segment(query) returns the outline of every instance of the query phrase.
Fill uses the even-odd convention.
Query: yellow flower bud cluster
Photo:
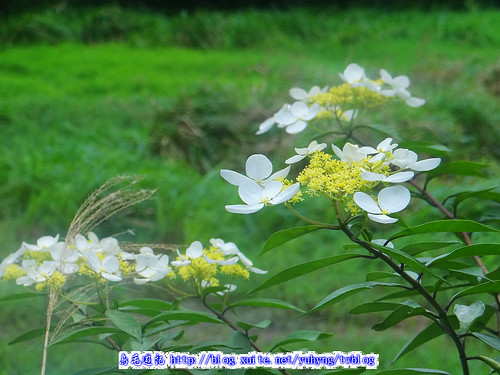
[[[348,83],[344,83],[340,85],[331,87],[328,92],[319,94],[313,97],[312,100],[317,103],[323,108],[332,111],[332,115],[338,115],[335,110],[341,107],[355,108],[366,107],[372,107],[383,103],[387,98],[380,94],[365,87],[353,87]],[[321,116],[326,118],[327,114],[323,113],[328,111],[321,111]]]
[[[313,154],[308,165],[302,170],[297,178],[301,185],[306,187],[305,193],[311,196],[326,195],[332,199],[341,200],[345,202],[347,210],[354,214],[357,212],[357,206],[354,204],[352,196],[355,192],[362,191],[370,191],[375,184],[360,177],[363,170],[371,172],[389,175],[390,168],[381,162],[373,163],[369,163],[367,157],[357,162],[346,162],[334,159],[330,155],[320,151]]]

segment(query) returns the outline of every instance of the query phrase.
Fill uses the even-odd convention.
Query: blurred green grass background
[[[257,259],[264,242],[275,230],[302,224],[284,208],[278,207],[247,216],[227,214],[223,205],[238,202],[236,191],[219,177],[220,168],[241,170],[248,155],[260,152],[269,155],[278,169],[284,159],[292,155],[292,148],[306,145],[306,136],[289,137],[276,130],[260,137],[254,135],[259,124],[288,100],[288,88],[332,85],[339,82],[338,75],[351,61],[360,64],[374,77],[382,67],[394,74],[410,75],[414,95],[426,98],[427,104],[419,110],[397,105],[373,113],[373,121],[393,126],[402,139],[435,141],[453,149],[452,158],[489,163],[489,182],[475,179],[434,181],[430,187],[441,199],[467,185],[478,188],[498,184],[500,65],[500,12],[495,10],[386,12],[379,9],[334,9],[248,10],[230,13],[201,11],[170,16],[115,7],[82,9],[55,9],[5,18],[0,24],[0,222],[0,258],[17,249],[23,240],[31,244],[42,235],[64,234],[79,205],[91,191],[116,174],[144,174],[143,187],[159,188],[155,199],[128,210],[95,229],[101,237],[131,229],[136,235],[121,235],[119,240],[183,244],[218,237],[234,242],[270,274],[302,262],[343,252],[346,241],[332,232],[299,239]],[[271,311],[275,321],[272,332],[282,338],[289,331],[306,326],[335,333],[332,340],[319,344],[320,351],[353,350],[381,353],[381,368],[387,368],[401,346],[424,326],[417,320],[398,325],[397,330],[380,333],[369,330],[375,317],[345,316],[348,310],[365,299],[375,299],[377,290],[312,316],[297,320]],[[6,374],[36,374],[40,364],[22,360],[28,352],[41,353],[40,340],[12,346],[4,344],[19,334],[44,323],[44,301],[2,302],[0,360]],[[358,261],[336,268],[327,269],[263,293],[284,299],[308,309],[334,289],[364,279],[365,269],[379,269],[368,262]],[[49,374],[66,374],[99,364],[115,365],[117,356],[97,348],[72,346],[53,347],[49,354]],[[441,368],[455,374],[459,369],[451,343],[437,339],[422,350],[397,362],[400,366]],[[427,217],[440,218],[439,214],[415,202],[407,221],[417,223]],[[330,215],[324,201],[311,202],[306,209],[319,215]],[[491,208],[476,203],[460,214],[481,215]],[[266,277],[254,276],[240,294],[260,284]],[[11,283],[1,285],[2,296],[22,289]],[[485,371],[481,364],[472,364],[477,371]],[[262,339],[272,341],[272,334]]]

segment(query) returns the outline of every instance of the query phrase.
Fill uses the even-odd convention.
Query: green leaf
[[[431,340],[445,333],[439,325],[435,322],[434,322],[416,335],[415,337],[408,342],[396,356],[392,362],[393,363],[395,362],[404,355],[410,352]],[[450,322],[454,328],[459,325],[457,319],[453,316],[450,317]]]
[[[452,252],[442,255],[438,257],[434,258],[432,262],[428,262],[427,265],[428,266],[433,263],[440,262],[444,260],[457,259],[457,258],[478,256],[493,255],[500,255],[500,244],[496,243],[493,244],[489,243],[480,243],[461,247],[452,251]]]
[[[68,332],[66,332],[59,337],[54,340],[51,344],[61,343],[73,341],[85,337],[97,335],[112,333],[112,334],[117,333],[123,333],[123,330],[116,327],[111,327],[103,326],[105,327],[98,326],[100,327],[87,327],[75,329]]]
[[[339,289],[329,295],[321,301],[308,313],[313,312],[330,305],[337,303],[346,298],[363,290],[370,289],[376,286],[401,287],[401,284],[392,283],[370,282],[372,281],[349,285],[345,287]]]
[[[337,263],[347,260],[359,257],[359,254],[345,254],[341,255],[338,255],[309,262],[292,267],[281,271],[267,280],[262,284],[248,294],[253,293],[259,290],[265,289],[275,285],[279,284],[306,274]]]
[[[417,368],[404,368],[400,369],[395,369],[387,370],[377,373],[377,375],[391,375],[395,374],[400,375],[411,375],[428,374],[432,374],[451,375],[450,373],[445,371],[433,369]]]
[[[369,302],[371,303],[366,303],[359,305],[352,309],[351,308],[350,314],[360,314],[376,312],[394,310],[400,306],[401,306],[401,303],[378,302]]]
[[[259,256],[269,251],[278,246],[303,235],[313,232],[317,230],[322,229],[322,227],[314,225],[308,225],[310,226],[305,226],[287,229],[276,232],[273,234],[271,236],[266,242],[263,249],[259,255]]]
[[[219,324],[223,322],[217,318],[207,313],[200,312],[196,311],[186,310],[175,310],[162,313],[149,321],[145,324],[148,325],[160,321],[169,321],[173,320],[175,321],[179,320],[188,321],[194,323],[198,323],[202,322],[213,323]]]
[[[264,307],[277,308],[293,310],[303,313],[305,312],[303,310],[287,302],[276,299],[268,298],[253,298],[251,299],[241,300],[231,304],[227,308],[231,308],[239,306],[255,306]]]
[[[86,369],[73,374],[74,375],[101,375],[113,373],[119,373],[123,374],[123,370],[119,370],[116,366],[112,366],[110,367],[103,367],[91,369]]]
[[[44,335],[46,330],[45,327],[41,327],[27,332],[15,338],[15,339],[8,343],[8,345],[11,345],[25,341]]]
[[[342,375],[353,375],[360,374],[366,371],[366,368],[348,369],[341,368],[341,369],[332,370],[326,371],[324,371],[318,374],[319,375],[341,374]]]
[[[476,332],[473,332],[472,335],[476,337],[485,343],[498,351],[500,351],[500,338],[498,337],[480,333]]]
[[[487,177],[481,170],[488,166],[485,164],[476,162],[466,161],[454,161],[442,164],[433,170],[427,172],[427,180],[431,179],[438,176],[447,174],[458,175],[472,176],[481,177]]]
[[[452,275],[459,279],[465,279],[469,280],[474,279],[474,282],[471,282],[471,285],[477,284],[479,283],[478,279],[480,280],[482,279],[490,281],[494,281],[493,280],[485,276],[481,268],[477,266],[458,270],[453,269],[449,269],[451,275]]]
[[[276,343],[270,350],[271,351],[278,347],[284,346],[284,345],[296,342],[315,341],[327,338],[333,335],[331,334],[313,330],[300,330],[294,332],[290,334],[283,340]]]
[[[463,334],[467,332],[471,324],[478,318],[483,315],[484,311],[485,311],[485,307],[484,303],[480,301],[477,301],[469,306],[465,305],[455,304],[454,309],[454,313],[457,317],[460,323],[460,329],[459,334]]]
[[[20,293],[18,294],[10,295],[0,298],[0,302],[15,300],[23,299],[28,298],[44,296],[47,296],[47,294],[41,293]]]
[[[151,339],[143,336],[142,341],[138,340],[134,340],[130,342],[132,351],[144,351],[152,349],[155,344],[159,341],[160,341],[160,338],[155,339]]]
[[[158,299],[133,299],[135,300],[130,300],[122,302],[119,305],[120,308],[128,306],[132,306],[147,309],[153,309],[158,311],[171,310],[173,304],[166,301]]]
[[[373,281],[382,279],[386,278],[397,277],[401,277],[400,275],[394,272],[377,271],[373,271],[368,273],[367,274],[365,281]]]
[[[452,297],[451,302],[454,301],[459,298],[464,296],[483,293],[500,293],[500,282],[490,282],[486,283],[483,283],[466,289],[456,294]]]
[[[431,142],[421,141],[404,141],[399,143],[399,147],[409,149],[417,153],[426,153],[430,155],[437,156],[444,156],[452,151],[445,146],[439,144],[435,144]]]
[[[500,374],[500,363],[491,358],[485,356],[479,355],[476,358],[482,361],[488,365],[494,370],[498,373]]]
[[[421,315],[429,317],[432,317],[432,314],[425,309],[412,301],[408,301],[412,303],[403,304],[388,315],[382,322],[376,324],[371,328],[376,331],[380,331],[385,330],[401,322],[402,321],[414,316]]]
[[[401,138],[395,128],[386,124],[364,124],[362,125],[356,125],[354,129],[362,128],[366,128],[374,130],[386,136],[391,137],[398,139],[400,139]]]
[[[405,264],[410,267],[412,267],[417,270],[449,284],[446,280],[436,274],[427,267],[421,263],[416,259],[410,255],[407,254],[398,249],[386,247],[371,243],[371,247],[372,246],[393,258],[400,262]]]
[[[489,227],[472,220],[439,220],[437,221],[433,221],[416,226],[405,229],[397,233],[390,238],[390,240],[407,236],[419,234],[428,233],[450,232],[454,233],[469,232],[500,232],[499,230]]]
[[[137,320],[131,315],[127,313],[115,310],[107,310],[105,314],[116,326],[126,333],[130,335],[140,341],[142,340],[142,331],[141,326]]]
[[[414,243],[407,245],[400,250],[412,256],[417,255],[425,251],[435,250],[454,245],[461,244],[461,242],[453,241],[446,242],[442,242],[434,241],[435,242],[430,242]]]
[[[268,318],[257,323],[254,323],[254,324],[241,321],[238,321],[237,324],[239,327],[247,331],[253,328],[265,329],[271,322]]]
[[[482,190],[465,192],[457,194],[453,196],[454,200],[453,202],[453,206],[456,207],[462,202],[467,199],[472,198],[487,200],[495,201],[500,202],[500,192],[491,191],[497,188],[497,186],[491,188]]]

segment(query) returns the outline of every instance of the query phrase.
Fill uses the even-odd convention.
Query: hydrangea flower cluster
[[[184,281],[194,281],[197,288],[203,288],[209,286],[219,286],[218,276],[225,275],[231,278],[238,277],[249,278],[249,272],[262,273],[266,272],[254,267],[252,262],[231,242],[227,243],[220,239],[210,239],[211,246],[206,250],[199,241],[192,242],[183,255],[177,249],[177,256],[171,260],[167,254],[155,254],[151,247],[141,247],[139,253],[124,251],[116,238],[110,237],[99,239],[92,231],[86,237],[78,234],[70,241],[59,241],[59,235],[40,237],[35,245],[22,242],[20,249],[6,257],[0,265],[0,278],[7,280],[15,280],[18,285],[30,286],[34,284],[37,291],[48,287],[59,292],[70,277],[82,276],[91,278],[99,282],[119,282],[125,279],[131,279],[135,284],[140,285],[165,279],[174,279],[178,273]],[[231,286],[228,290],[233,290],[235,286]]]
[[[289,95],[296,101],[292,104],[286,104],[275,114],[261,124],[256,134],[260,135],[268,131],[275,125],[279,128],[284,128],[287,133],[294,134],[301,132],[315,119],[334,118],[340,121],[350,122],[357,117],[360,109],[371,107],[381,104],[390,99],[403,100],[409,107],[421,107],[426,100],[412,96],[408,89],[410,82],[409,77],[402,75],[393,78],[384,68],[380,70],[380,77],[373,79],[367,77],[364,68],[354,63],[348,66],[340,76],[344,83],[336,86],[320,88],[319,86],[312,87],[309,91],[299,88],[292,88]]]

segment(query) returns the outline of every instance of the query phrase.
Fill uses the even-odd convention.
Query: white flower
[[[315,118],[319,111],[320,107],[318,103],[315,103],[310,107],[306,104],[302,102],[296,102],[288,107],[283,107],[282,110],[273,117],[280,128],[285,128],[285,131],[290,134],[295,134],[300,132],[304,130],[307,126],[307,122]]]
[[[0,278],[3,277],[4,273],[5,273],[5,269],[7,266],[12,264],[16,262],[24,253],[26,249],[24,244],[15,252],[10,254],[1,262],[0,267]]]
[[[172,270],[169,266],[169,259],[167,255],[155,255],[152,249],[148,247],[143,247],[140,249],[140,253],[136,257],[136,272],[143,278],[134,278],[134,283],[140,285],[144,284],[150,281],[157,281],[162,279]]]
[[[215,239],[211,238],[210,242],[213,246],[222,251],[225,256],[230,255],[237,255],[245,267],[252,272],[263,274],[268,272],[257,268],[253,267],[253,262],[243,254],[233,242],[226,243],[221,239]]]
[[[116,256],[106,256],[101,260],[99,256],[95,253],[90,253],[87,259],[88,266],[95,272],[100,274],[104,278],[110,281],[114,281],[115,282],[123,280],[117,273],[120,267],[119,262]]]
[[[37,267],[36,261],[32,260],[27,260],[22,262],[22,268],[27,271],[27,275],[19,278],[15,281],[19,285],[29,286],[35,282],[39,283],[43,282],[48,279],[57,268],[57,264],[52,261],[44,261],[41,265]]]
[[[419,161],[418,160],[418,155],[414,152],[410,150],[406,149],[399,149],[394,151],[393,158],[390,163],[403,169],[407,168],[416,171],[427,171],[431,170],[435,168],[440,164],[441,160],[440,158],[431,158]]]
[[[246,204],[244,205],[229,205],[225,206],[227,211],[233,213],[248,214],[256,212],[263,208],[266,205],[276,205],[289,200],[295,196],[300,188],[300,184],[298,183],[289,186],[283,190],[283,184],[278,181],[271,181],[263,187],[253,182],[248,183],[244,183],[239,186],[238,192],[240,197]]]
[[[264,187],[268,183],[273,181],[281,177],[285,177],[288,175],[290,168],[289,166],[271,175],[273,168],[271,161],[264,155],[260,154],[254,154],[249,157],[246,162],[246,176],[234,171],[223,169],[220,172],[221,177],[231,184],[234,185],[239,186],[244,183],[254,182]]]
[[[279,121],[275,118],[280,118],[281,114],[285,112],[289,112],[292,105],[288,104],[284,104],[282,108],[275,114],[270,118],[266,120],[262,123],[260,124],[259,129],[256,134],[257,135],[263,134],[269,130],[277,123],[279,124]]]
[[[342,80],[348,83],[352,87],[365,87],[372,91],[377,92],[380,90],[380,86],[366,77],[364,69],[360,66],[358,64],[352,63],[344,71],[344,72],[339,74]]]
[[[317,141],[312,141],[307,148],[295,148],[297,155],[291,157],[284,162],[287,164],[292,164],[297,162],[303,159],[307,156],[309,156],[318,151],[322,150],[327,146],[325,142],[320,144],[319,145]]]
[[[365,171],[362,168],[361,178],[367,181],[379,181],[392,183],[396,183],[405,182],[414,177],[414,173],[409,171],[395,173],[388,176],[382,174]]]
[[[79,266],[76,263],[80,257],[79,252],[70,248],[65,247],[62,242],[51,248],[50,253],[54,261],[56,262],[58,270],[62,273],[67,275],[75,273],[79,270]]]
[[[298,101],[308,102],[313,97],[328,90],[328,87],[324,87],[322,90],[319,86],[314,86],[307,92],[306,90],[299,88],[294,88],[290,89],[289,93],[292,98]]]
[[[368,146],[363,147],[359,150],[368,154],[377,154],[370,158],[370,162],[374,163],[385,159],[389,154],[392,159],[392,152],[399,144],[391,144],[393,140],[392,138],[386,138],[377,145],[376,149]]]
[[[49,236],[44,236],[38,239],[37,241],[37,245],[34,245],[23,243],[26,249],[32,251],[49,251],[50,248],[58,243],[59,238],[59,234],[58,233],[55,237]]]
[[[366,157],[367,157],[367,153],[360,149],[358,145],[354,145],[348,142],[344,145],[343,150],[341,150],[333,144],[331,145],[334,152],[343,162],[356,162],[360,161]]]
[[[389,214],[401,211],[409,204],[411,197],[410,191],[401,185],[388,187],[381,190],[378,195],[378,203],[367,194],[362,192],[356,192],[354,195],[354,201],[360,208],[368,212],[368,217],[372,220],[380,223],[387,224],[396,222],[398,220],[386,215]]]
[[[384,89],[380,91],[380,94],[385,96],[390,97],[396,96],[405,101],[408,106],[415,107],[419,107],[425,104],[425,100],[420,98],[412,97],[410,93],[407,89],[410,83],[409,77],[405,76],[398,76],[393,78],[386,70],[382,69],[380,72],[381,79],[392,88],[388,89]]]

